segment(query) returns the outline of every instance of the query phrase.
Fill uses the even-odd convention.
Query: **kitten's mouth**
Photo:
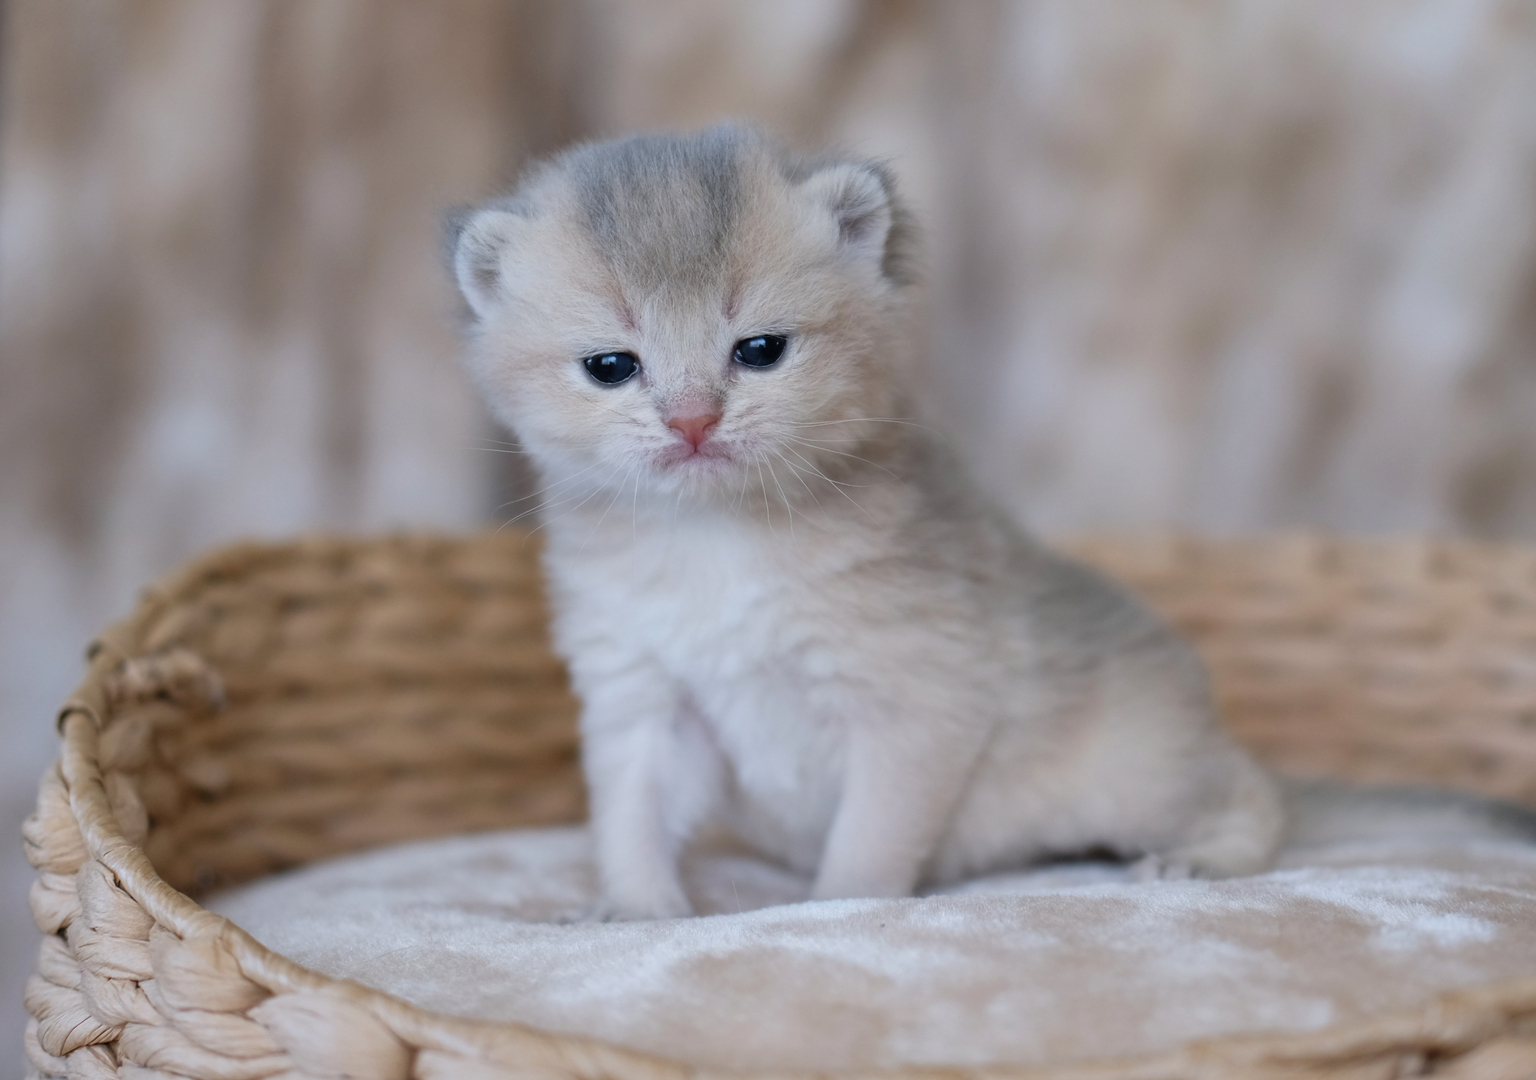
[[[707,441],[696,447],[684,442],[668,447],[658,455],[658,466],[669,469],[708,469],[727,464],[733,459],[730,450],[719,442]]]

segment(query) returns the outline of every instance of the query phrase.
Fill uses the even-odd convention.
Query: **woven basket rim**
[[[558,1034],[519,1024],[474,1020],[424,1009],[384,992],[313,971],[264,946],[243,929],[162,880],[141,847],[126,837],[111,807],[98,758],[99,735],[113,714],[108,682],[125,661],[137,657],[146,630],[161,612],[215,582],[240,578],[257,566],[351,555],[386,545],[455,545],[475,540],[477,534],[458,536],[409,531],[381,536],[314,535],[291,541],[248,541],[221,547],[196,558],[146,590],[130,615],[106,628],[90,646],[86,676],[60,709],[61,769],[72,811],[89,852],[156,923],[183,939],[213,940],[236,960],[241,975],[275,995],[320,993],[337,997],[363,1009],[416,1051],[431,1050],[473,1061],[531,1060],[571,1076],[655,1080],[662,1077],[748,1075],[708,1069],[583,1037]],[[1269,1070],[1340,1069],[1372,1063],[1460,1056],[1498,1037],[1528,1032],[1536,1022],[1535,976],[1446,992],[1421,1006],[1309,1033],[1245,1033],[1199,1039],[1170,1051],[1054,1064],[864,1070],[860,1073],[909,1078],[1000,1077],[1071,1080],[1270,1074]],[[1431,553],[1453,549],[1458,555],[1532,550],[1521,545],[1411,538],[1326,539],[1298,534],[1210,540],[1160,533],[1134,539],[1154,549],[1164,545],[1340,545],[1358,550],[1412,547]],[[828,1070],[778,1071],[754,1074],[784,1080],[830,1075]]]

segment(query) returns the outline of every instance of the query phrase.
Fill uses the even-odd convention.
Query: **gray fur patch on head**
[[[577,201],[601,250],[642,289],[702,285],[719,276],[740,209],[742,155],[753,136],[747,128],[722,124],[695,135],[650,134],[576,148],[563,163],[574,184]]]
[[[755,174],[776,172],[790,185],[803,185],[820,175],[840,170],[864,174],[867,182],[850,184],[843,198],[830,198],[826,209],[837,217],[843,243],[856,242],[865,233],[887,281],[901,287],[915,282],[913,221],[896,194],[893,176],[885,164],[849,155],[826,154],[805,156],[789,153],[754,127],[725,122],[695,134],[657,133],[581,145],[531,167],[514,192],[469,210],[456,209],[444,217],[444,240],[462,292],[480,319],[494,302],[501,255],[507,238],[488,225],[500,212],[528,220],[541,219],[562,202],[574,209],[574,222],[623,279],[639,292],[677,296],[706,292],[720,280],[737,231],[749,213]],[[883,226],[883,239],[873,233]]]
[[[787,181],[799,184],[820,171],[845,165],[868,171],[884,193],[890,218],[881,271],[894,285],[909,285],[915,281],[915,228],[911,217],[896,193],[893,172],[883,163],[837,154],[803,156],[789,153],[752,126],[727,122],[694,134],[657,133],[577,147],[552,163],[555,170],[569,177],[586,224],[602,251],[641,289],[702,286],[718,278],[747,194],[743,174],[752,155],[767,157]]]

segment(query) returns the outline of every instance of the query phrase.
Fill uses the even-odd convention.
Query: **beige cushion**
[[[919,900],[796,903],[807,885],[784,871],[738,855],[701,856],[689,865],[690,890],[707,917],[650,923],[573,922],[593,898],[594,875],[587,833],[575,827],[484,834],[397,846],[339,858],[225,893],[209,902],[270,947],[328,975],[355,979],[440,1012],[587,1034],[698,1063],[741,1068],[843,1068],[930,1063],[1038,1062],[1159,1050],[1195,1037],[1247,1030],[1307,1030],[1421,1003],[1438,991],[1536,971],[1536,848],[1513,827],[1442,809],[1398,816],[1357,808],[1307,819],[1278,869],[1253,879],[1135,882],[1125,867],[1075,863],[991,878]]]

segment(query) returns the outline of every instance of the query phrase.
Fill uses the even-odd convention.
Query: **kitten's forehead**
[[[723,126],[693,136],[647,135],[580,148],[566,162],[578,211],[598,248],[626,280],[643,291],[699,290],[718,280],[724,268],[734,230],[742,213],[748,157],[756,147],[754,137],[745,129]]]

